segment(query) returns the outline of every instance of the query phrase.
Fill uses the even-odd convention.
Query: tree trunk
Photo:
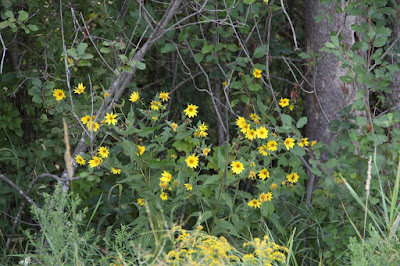
[[[335,136],[329,127],[332,120],[339,118],[339,111],[353,102],[356,96],[356,87],[342,82],[338,77],[346,75],[347,70],[341,68],[341,62],[332,54],[325,54],[319,51],[330,39],[332,32],[339,32],[344,38],[345,46],[350,47],[355,43],[354,32],[350,28],[352,24],[356,23],[356,17],[348,16],[344,13],[335,13],[335,8],[337,4],[344,5],[344,1],[336,2],[329,4],[322,4],[317,0],[305,0],[305,26],[307,46],[308,53],[311,50],[319,54],[319,62],[314,66],[309,65],[308,80],[311,86],[307,89],[315,92],[306,96],[306,113],[308,120],[306,128],[306,136],[311,140],[315,140],[328,144],[335,140]],[[315,185],[319,181],[310,172],[307,184],[307,191],[306,203],[309,207],[311,203],[311,195]],[[320,14],[330,15],[331,19],[326,18],[320,22],[316,22],[316,17]],[[328,159],[326,154],[322,154],[322,160],[325,161]],[[323,13],[319,13],[320,9]]]

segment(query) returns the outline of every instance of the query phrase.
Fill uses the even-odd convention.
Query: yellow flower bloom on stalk
[[[109,126],[110,124],[114,125],[118,122],[117,121],[115,118],[117,117],[117,114],[113,114],[113,112],[109,113],[106,113],[105,120],[106,124],[107,122]]]
[[[233,161],[231,164],[232,170],[234,174],[239,174],[245,169],[243,165],[240,161]]]
[[[158,98],[162,100],[162,102],[167,101],[170,99],[169,93],[167,92],[160,92],[160,94]]]
[[[165,182],[160,182],[159,185],[162,191],[163,190],[167,187],[168,184]]]
[[[144,206],[145,204],[144,199],[143,198],[139,198],[138,197],[137,202],[140,206]]]
[[[266,202],[271,201],[273,197],[271,196],[273,196],[272,192],[267,192],[269,193],[262,193],[259,198],[259,200],[262,204],[262,202]]]
[[[135,102],[139,99],[139,92],[132,92],[130,96],[129,100],[134,103]]]
[[[66,97],[64,91],[60,89],[54,89],[54,91],[53,95],[56,99],[57,101],[61,101],[62,99]]]
[[[145,146],[143,146],[137,145],[138,151],[137,155],[139,155],[139,156],[143,154],[145,150]]]
[[[277,188],[277,184],[274,183],[270,185],[270,189],[276,189]]]
[[[83,124],[84,125],[91,121],[91,117],[88,115],[87,115],[81,118],[82,125]]]
[[[121,173],[121,169],[116,168],[112,167],[111,170],[112,174],[120,174]]]
[[[251,115],[250,113],[250,118],[255,122],[260,120],[260,118],[257,114],[253,113]]]
[[[178,126],[178,124],[174,123],[172,123],[171,125],[171,129],[172,128],[175,133]]]
[[[92,168],[97,167],[101,164],[102,160],[102,159],[96,156],[94,156],[89,162],[89,166]]]
[[[199,129],[199,130],[203,131],[207,131],[208,130],[208,126],[206,125],[204,124],[206,123],[201,123],[203,124],[198,127]]]
[[[253,70],[253,76],[258,79],[259,78],[261,78],[262,74],[261,76],[262,71],[256,68]]]
[[[289,105],[290,112],[291,111],[293,111],[294,107],[294,105],[293,104]]]
[[[302,147],[307,146],[305,147],[309,146],[310,143],[308,142],[308,138],[301,138],[300,144],[299,142],[298,145]]]
[[[245,134],[250,130],[250,124],[246,124],[242,127],[244,128],[241,128],[241,132]]]
[[[157,121],[158,119],[158,117],[154,116],[152,117],[153,121]]]
[[[107,92],[105,92],[104,95],[104,99],[108,97],[109,96],[111,95]]]
[[[209,134],[208,133],[204,131],[200,131],[199,136],[201,137],[205,137]]]
[[[289,137],[285,139],[284,144],[287,150],[289,150],[289,149],[294,147],[294,142],[296,141],[292,138]]]
[[[268,131],[265,127],[261,127],[257,129],[256,132],[258,138],[260,139],[264,139],[268,138]]]
[[[184,184],[184,185],[187,190],[188,191],[192,191],[193,189],[192,185],[191,185],[187,183]]]
[[[82,165],[82,166],[86,164],[86,162],[81,155],[80,156],[79,154],[75,156],[75,160],[77,164]]]
[[[189,117],[190,118],[197,116],[198,111],[197,110],[198,106],[190,104],[189,104],[187,108],[184,111],[185,115]]]
[[[208,156],[208,153],[212,150],[208,148],[204,148],[203,150],[203,154],[204,156]]]
[[[311,147],[315,145],[317,142],[316,140],[315,140],[311,142]]]
[[[169,172],[165,171],[161,174],[162,178],[161,176],[160,181],[167,183],[170,182],[170,181],[172,177],[172,176]]]
[[[270,175],[269,171],[265,168],[261,170],[260,170],[258,174],[258,177],[263,180],[265,180],[265,179],[270,177]]]
[[[271,154],[266,151],[268,150],[266,145],[262,145],[264,146],[260,146],[258,149],[258,152],[263,156],[267,156]]]
[[[294,184],[298,181],[299,177],[297,173],[290,173],[292,174],[288,174],[286,177],[286,178],[290,183]]]
[[[241,129],[246,125],[246,121],[244,117],[238,117],[236,121],[236,125]]]
[[[168,195],[164,192],[162,192],[160,196],[161,200],[164,201],[168,199]]]
[[[159,110],[159,106],[161,106],[161,103],[157,101],[153,100],[151,103],[151,106],[150,106],[152,110]]]
[[[262,0],[267,4],[268,4],[269,0]]]
[[[277,142],[275,141],[269,141],[267,144],[267,150],[272,151],[276,151],[277,149]]]
[[[251,129],[247,131],[246,134],[246,138],[250,140],[252,140],[256,138],[257,136],[257,134],[255,130]]]
[[[100,148],[99,146],[98,152],[102,158],[107,158],[109,153],[109,152],[106,147],[102,146]]]
[[[251,161],[250,166],[255,167],[255,163],[253,161],[252,163]]]
[[[193,168],[193,169],[197,167],[198,165],[198,157],[194,154],[193,154],[189,156],[185,159],[185,161],[188,167]]]
[[[251,170],[248,176],[249,180],[251,178],[253,180],[254,180],[256,176],[256,172],[253,170]]]
[[[279,102],[279,104],[283,109],[284,107],[289,105],[289,99],[285,98],[281,98]]]
[[[83,83],[79,83],[77,87],[75,87],[74,92],[74,93],[79,94],[83,93],[86,87],[82,85],[84,84]]]
[[[228,85],[227,81],[225,81],[222,83],[223,87],[227,87]]]
[[[95,122],[94,124],[93,121],[91,121],[87,123],[87,128],[89,131],[94,130],[92,131],[97,132],[97,130],[98,130],[100,126],[99,123]]]
[[[255,199],[251,200],[249,203],[248,201],[248,205],[249,207],[260,208],[261,206],[261,204],[259,200]]]

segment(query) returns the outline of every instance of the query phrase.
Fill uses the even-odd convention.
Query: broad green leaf
[[[38,29],[38,27],[37,26],[32,24],[28,24],[27,27],[32,31],[37,31]]]
[[[290,126],[291,125],[293,120],[291,116],[284,114],[282,114],[282,122],[286,125]]]
[[[18,17],[18,21],[22,21],[20,22],[27,20],[29,16],[27,12],[22,10],[21,10],[19,11],[18,12],[19,16]]]
[[[76,50],[77,48],[77,52],[79,56],[84,54],[86,49],[87,49],[88,45],[87,43],[81,43],[77,46]]]
[[[296,124],[296,126],[298,129],[303,127],[307,122],[307,117],[304,117],[300,118]]]
[[[6,10],[5,15],[10,18],[14,18],[14,13],[11,11],[7,11]]]
[[[172,52],[176,50],[176,45],[173,43],[166,43],[161,49],[161,53],[168,53]]]
[[[374,42],[374,44],[373,42],[374,47],[383,47],[386,43],[387,38],[383,37],[377,37]]]
[[[211,52],[214,48],[214,45],[212,44],[206,44],[202,47],[201,52],[204,54]]]
[[[265,54],[266,56],[266,45],[262,45],[262,46],[257,47],[254,52],[253,56],[256,58],[260,58],[264,56]]]
[[[243,2],[246,4],[251,4],[255,2],[257,0],[244,0]]]
[[[197,53],[195,56],[195,61],[196,63],[200,63],[203,59],[204,58],[204,54],[202,53]]]

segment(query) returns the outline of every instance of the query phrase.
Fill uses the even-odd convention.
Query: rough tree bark
[[[339,77],[345,75],[347,70],[341,68],[341,61],[340,63],[334,54],[325,54],[319,51],[330,39],[332,32],[339,32],[344,37],[347,47],[351,47],[355,41],[354,31],[351,30],[351,25],[357,22],[357,17],[351,16],[347,16],[346,13],[335,13],[336,4],[344,7],[344,1],[335,1],[329,4],[322,4],[317,0],[305,0],[305,24],[307,47],[307,51],[311,50],[319,54],[319,63],[315,66],[309,66],[308,72],[309,90],[314,90],[314,93],[306,95],[306,113],[308,120],[306,128],[306,136],[311,140],[315,140],[328,144],[335,140],[335,136],[329,127],[330,121],[339,118],[339,110],[351,104],[355,99],[357,90],[356,87],[342,82]],[[311,203],[311,196],[314,189],[314,184],[318,182],[317,178],[313,174],[309,173],[306,202],[309,207]],[[319,10],[324,14],[330,14],[332,21],[326,18],[320,22],[316,22],[316,18],[319,14]],[[321,158],[324,162],[328,159],[325,153]]]

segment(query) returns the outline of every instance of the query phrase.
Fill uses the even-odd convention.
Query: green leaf
[[[387,38],[383,37],[377,37],[374,42],[374,44],[373,42],[374,47],[383,47],[386,43]]]
[[[296,126],[298,129],[303,127],[307,122],[307,117],[304,117],[300,118],[296,124]]]
[[[297,156],[301,157],[299,156],[304,156],[305,154],[305,150],[301,147],[297,145],[295,145],[291,150],[290,148],[290,152],[294,155]]]
[[[146,64],[142,62],[134,60],[131,60],[130,63],[131,66],[136,66],[139,70],[143,70],[146,69]]]
[[[200,63],[203,59],[204,58],[204,54],[200,53],[197,53],[195,56],[195,61],[196,63]]]
[[[214,152],[218,149],[217,153],[218,155],[218,165],[221,170],[226,168],[227,164],[226,153],[225,149],[222,145],[221,147],[218,147],[214,148]]]
[[[354,78],[350,76],[340,76],[339,79],[344,82],[347,83],[352,83],[354,80]]]
[[[214,45],[212,44],[206,44],[202,47],[201,52],[204,54],[211,52],[214,48]]]
[[[109,48],[105,47],[101,47],[100,50],[101,53],[108,53],[112,50]]]
[[[87,43],[81,43],[77,46],[76,50],[77,48],[78,55],[82,55],[84,54],[86,49],[87,49],[88,45]]]
[[[185,41],[189,36],[189,30],[187,29],[182,31],[181,31],[178,36],[178,41],[181,42]]]
[[[92,59],[94,56],[92,54],[88,54],[86,53],[82,55],[81,58],[81,59],[88,60]]]
[[[27,20],[29,16],[27,12],[22,10],[21,10],[17,12],[19,13],[19,17],[18,15],[18,21],[22,21],[20,22]]]
[[[161,53],[168,53],[172,52],[176,50],[176,45],[173,43],[166,43],[161,49]]]
[[[248,87],[250,91],[252,91],[256,92],[262,89],[262,87],[257,83],[253,83],[248,86]]]
[[[262,45],[262,46],[257,47],[254,52],[253,56],[256,58],[260,58],[264,56],[265,54],[266,56],[266,45]]]
[[[233,208],[232,199],[230,195],[228,193],[224,192],[221,195],[222,198],[230,209],[231,211]]]
[[[91,66],[91,63],[87,61],[84,60],[80,60],[82,61],[79,61],[77,65],[80,66]]]
[[[329,42],[326,42],[325,45],[326,47],[334,49],[332,48],[336,48],[336,47],[333,43]]]
[[[284,114],[282,114],[282,123],[283,121],[284,125],[288,125],[288,126],[292,125],[293,120],[291,116]]]
[[[330,38],[333,44],[337,47],[341,46],[340,45],[338,36],[331,36],[331,38]]]
[[[251,4],[255,2],[257,0],[244,0],[243,2],[246,4]]]
[[[38,27],[37,26],[32,24],[28,24],[27,27],[32,31],[37,31],[38,29]]]
[[[274,212],[274,204],[271,202],[264,202],[266,203],[262,203],[261,208],[261,212],[263,216],[267,218],[271,216],[270,215]]]
[[[6,11],[5,14],[8,18],[14,18],[14,13],[11,11]]]
[[[0,23],[0,29],[3,29],[9,26],[10,26],[11,23],[7,20]]]

